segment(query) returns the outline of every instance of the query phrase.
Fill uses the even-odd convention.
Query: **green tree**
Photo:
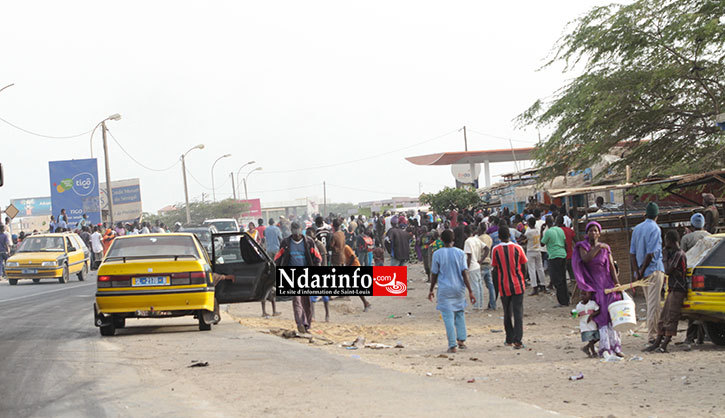
[[[205,219],[222,218],[231,218],[238,219],[248,208],[248,204],[239,202],[232,199],[227,199],[217,202],[190,202],[189,207],[191,220],[191,224],[201,224]],[[151,222],[158,220],[165,223],[169,227],[178,222],[182,224],[186,224],[186,213],[184,204],[176,204],[176,210],[160,215],[144,215],[144,220]]]
[[[482,203],[481,198],[476,191],[466,188],[453,188],[447,187],[442,190],[433,194],[420,194],[419,201],[424,204],[429,205],[432,210],[438,213],[454,209],[460,210],[477,206]]]
[[[565,62],[565,71],[584,70],[581,74],[546,101],[539,100],[517,118],[521,125],[548,128],[551,133],[547,140],[538,144],[534,154],[545,180],[563,174],[569,170],[589,167],[616,145],[623,143],[629,146],[629,152],[610,168],[620,171],[626,165],[631,165],[635,179],[654,173],[664,174],[701,171],[708,168],[725,166],[725,134],[714,124],[716,115],[725,111],[725,0],[640,0],[628,5],[612,5],[594,8],[573,23],[573,30],[559,40],[546,67],[558,62]]]

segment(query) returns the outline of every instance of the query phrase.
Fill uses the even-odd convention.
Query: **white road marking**
[[[41,295],[58,292],[60,291],[79,288],[93,285],[94,287],[97,283],[87,283],[85,284],[69,287],[65,287],[60,289],[56,289],[42,292],[26,295],[14,298],[8,299],[0,300],[0,303],[8,302],[13,301],[20,300]]]

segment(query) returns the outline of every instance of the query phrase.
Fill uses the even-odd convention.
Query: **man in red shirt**
[[[524,250],[517,244],[510,241],[510,232],[507,227],[503,227],[498,230],[501,243],[494,247],[491,258],[493,267],[498,270],[498,289],[504,309],[504,326],[506,334],[505,346],[513,345],[516,350],[524,347],[522,343],[523,331],[523,300],[525,288],[525,279],[522,268],[528,262]]]
[[[257,240],[259,244],[265,245],[264,232],[266,228],[264,224],[264,220],[260,218],[259,220],[258,218],[258,227],[256,228],[257,234]]]
[[[557,218],[556,226],[560,227],[563,231],[565,235],[566,261],[566,267],[569,274],[569,281],[576,281],[573,271],[572,264],[572,252],[574,241],[575,235],[576,235],[573,229],[564,225],[564,219],[562,215]]]

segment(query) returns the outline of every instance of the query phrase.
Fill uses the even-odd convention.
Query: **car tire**
[[[63,268],[63,272],[61,277],[59,279],[59,283],[64,284],[62,283],[67,283],[69,280],[69,269],[67,264],[65,264]]]
[[[31,280],[35,283],[39,283],[40,281],[40,279],[33,279]]]
[[[713,343],[719,346],[725,346],[725,323],[711,322],[705,322],[705,326],[708,334],[710,338]]]
[[[202,331],[210,331],[212,328],[212,324],[208,323],[205,322],[202,314],[200,314],[198,318],[199,330]]]
[[[9,285],[17,285],[18,280],[16,279],[8,279],[9,283]]]
[[[111,336],[115,335],[116,328],[112,320],[111,323],[100,327],[100,334],[103,336]]]
[[[84,281],[88,273],[88,264],[86,263],[84,263],[82,268],[80,272],[77,275],[79,281]]]
[[[125,328],[125,317],[115,316],[115,314],[112,318],[112,322],[115,328],[117,329],[121,329]]]

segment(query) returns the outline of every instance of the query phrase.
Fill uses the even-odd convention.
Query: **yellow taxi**
[[[686,299],[683,303],[682,314],[684,318],[702,321],[712,342],[718,345],[725,345],[725,234],[717,234],[703,239],[692,249],[688,253],[690,285]]]
[[[74,233],[50,233],[34,235],[25,238],[20,244],[15,254],[6,261],[6,273],[10,285],[16,285],[18,280],[31,279],[36,283],[43,279],[57,279],[61,284],[69,281],[72,274],[76,274],[80,282],[84,280],[88,273],[90,252],[80,237]]]

